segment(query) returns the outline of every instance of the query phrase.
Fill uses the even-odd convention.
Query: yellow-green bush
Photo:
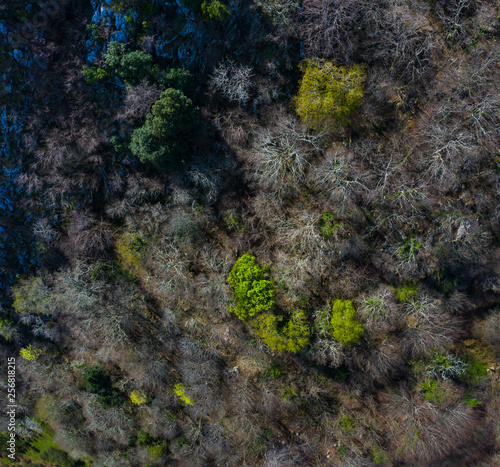
[[[175,385],[174,390],[175,394],[179,397],[180,400],[183,405],[194,405],[194,401],[186,395],[184,385],[181,383],[179,383]]]
[[[119,262],[121,267],[132,276],[136,278],[143,276],[145,272],[141,264],[141,252],[146,242],[136,234],[129,233],[125,233],[118,238],[116,242],[116,250]]]
[[[300,84],[299,91],[295,99],[296,112],[299,116],[309,127],[318,131],[329,128],[337,128],[347,124],[350,116],[360,105],[364,96],[365,65],[356,65],[349,68],[335,65],[331,62],[318,59],[301,61],[299,67],[303,74]]]
[[[205,18],[210,20],[223,21],[229,17],[230,13],[226,6],[217,0],[205,0],[201,6],[202,13]]]
[[[351,300],[336,299],[332,306],[332,312],[330,320],[331,328],[331,333],[334,339],[348,346],[355,344],[359,344],[364,331],[363,327],[356,317],[355,309]]]
[[[12,287],[14,298],[13,307],[15,311],[22,314],[27,313],[48,314],[50,302],[49,290],[40,277],[32,277],[21,281],[16,286]]]
[[[285,351],[292,352],[297,352],[309,344],[309,327],[307,319],[301,310],[296,310],[288,320],[281,316],[278,316],[272,313],[264,313],[258,316],[252,323],[258,336],[273,350],[281,352]]]
[[[144,392],[137,390],[133,390],[130,395],[130,399],[132,404],[139,405],[143,404],[147,402],[147,398]]]
[[[21,348],[20,353],[21,357],[25,360],[31,361],[35,361],[42,353],[43,352],[39,349],[33,349],[31,345],[28,346],[24,348]]]

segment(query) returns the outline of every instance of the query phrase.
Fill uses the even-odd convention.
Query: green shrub
[[[28,313],[37,314],[49,314],[50,297],[49,290],[40,277],[32,277],[21,281],[16,285],[12,287],[13,294],[14,296],[13,307],[16,312],[22,314]]]
[[[194,133],[199,129],[199,111],[193,104],[180,90],[170,88],[162,92],[159,100],[155,102],[150,113],[146,116],[146,121],[143,127],[136,129],[133,133],[130,146],[131,151],[143,162],[152,162],[159,170],[164,170],[178,161],[181,156],[185,156]]]
[[[468,365],[463,360],[456,356],[450,355],[442,355],[438,353],[434,353],[432,361],[426,368],[428,375],[440,376],[444,379],[453,378],[459,378],[466,373]]]
[[[109,42],[107,51],[105,55],[105,62],[108,69],[113,70],[119,78],[128,83],[134,84],[141,79],[147,76],[151,73],[152,61],[153,60],[152,56],[141,51],[137,51],[125,52],[125,44],[113,41],[115,42]]]
[[[428,379],[421,383],[420,387],[420,391],[423,397],[427,400],[431,402],[436,404],[441,403],[445,400],[446,393],[442,386],[438,382],[434,380]]]
[[[467,352],[465,357],[465,361],[467,365],[466,369],[460,378],[463,382],[468,384],[472,386],[478,386],[480,379],[488,375],[487,366],[477,359],[472,352]]]
[[[225,217],[225,220],[227,228],[232,231],[244,232],[245,230],[241,216],[236,210],[231,209],[227,213]]]
[[[297,395],[292,388],[288,387],[284,388],[286,389],[283,389],[281,396],[283,400],[289,400],[296,396]]]
[[[136,441],[139,446],[145,447],[153,445],[156,440],[149,433],[142,429],[140,429],[136,438]]]
[[[170,68],[172,69],[157,72],[155,76],[156,81],[164,88],[171,88],[181,90],[185,94],[189,94],[193,89],[193,79],[192,75],[188,70],[180,68]]]
[[[373,461],[378,465],[380,465],[388,463],[391,459],[384,449],[377,445],[373,445],[372,450]]]
[[[309,327],[308,322],[304,314],[301,310],[295,310],[289,319],[270,313],[264,313],[259,316],[252,322],[252,326],[256,329],[257,335],[273,350],[280,352],[286,351],[289,352],[297,352],[309,344]]]
[[[152,461],[157,462],[161,459],[163,455],[167,453],[168,447],[167,442],[163,440],[161,440],[152,445],[147,447],[147,450],[150,457]]]
[[[259,379],[262,381],[268,381],[277,379],[285,373],[283,369],[277,362],[273,362],[270,367],[259,375]]]
[[[41,453],[40,457],[44,461],[50,464],[56,465],[59,467],[77,467],[86,465],[81,461],[76,461],[70,458],[68,454],[64,451],[51,447],[49,447],[45,452]]]
[[[396,287],[393,289],[396,296],[396,298],[399,302],[403,302],[407,303],[417,294],[418,288],[417,284],[414,284],[410,282],[407,282],[406,285],[400,287]]]
[[[230,13],[226,6],[218,0],[205,0],[201,6],[201,10],[204,17],[209,20],[222,21],[226,20],[230,15]]]
[[[334,234],[336,229],[338,229],[342,224],[335,224],[335,217],[332,211],[328,210],[321,215],[318,221],[318,228],[321,235],[326,239],[330,239]]]
[[[0,336],[2,336],[5,340],[9,342],[13,340],[17,329],[13,321],[8,318],[0,318]]]
[[[97,401],[105,408],[119,406],[123,404],[125,399],[119,392],[112,387],[111,379],[103,371],[99,366],[95,366],[86,370],[83,375],[83,379],[85,384],[85,389],[89,392],[98,396]]]
[[[186,393],[185,386],[181,383],[179,383],[175,385],[174,390],[175,394],[179,397],[179,399],[183,405],[194,405],[194,403],[193,399],[187,396]]]
[[[94,84],[107,78],[109,74],[105,69],[90,65],[84,65],[82,68],[82,74],[87,84]]]
[[[363,87],[365,79],[365,67],[361,65],[356,65],[350,68],[335,66],[332,62],[317,59],[304,61],[298,66],[304,75],[299,82],[300,86],[299,91],[295,99],[296,113],[311,129],[320,130],[331,127],[336,128],[347,124],[350,116],[361,104],[364,92]]]
[[[355,424],[355,418],[349,415],[343,415],[340,420],[339,423],[341,430],[348,433],[354,430],[356,425]]]
[[[246,254],[237,260],[228,277],[228,281],[233,291],[235,305],[229,310],[238,316],[241,320],[246,321],[257,313],[271,310],[275,305],[275,301],[276,293],[272,282],[266,279],[268,269],[259,267],[253,256]]]
[[[470,392],[467,392],[465,395],[464,400],[467,405],[471,408],[477,407],[483,403],[472,397]]]
[[[336,299],[332,306],[332,312],[330,321],[331,327],[331,335],[338,341],[348,346],[360,343],[360,339],[364,332],[364,328],[357,319],[355,310],[351,300]]]

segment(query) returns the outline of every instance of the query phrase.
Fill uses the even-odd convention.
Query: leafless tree
[[[253,73],[251,68],[247,66],[237,65],[231,61],[227,61],[225,62],[221,62],[214,70],[210,80],[210,84],[227,99],[230,101],[239,103],[241,105],[245,105],[250,98],[250,92],[252,84],[252,79]]]
[[[69,247],[78,255],[84,255],[94,257],[100,257],[112,243],[112,228],[107,222],[98,220],[94,215],[88,212],[74,213],[70,218],[70,222],[68,228],[68,238],[67,242]]]
[[[59,235],[55,228],[51,225],[49,220],[46,218],[39,218],[35,223],[33,228],[33,232],[36,237],[42,241],[43,241],[50,245],[56,240]]]
[[[303,179],[311,157],[318,152],[321,146],[321,135],[312,135],[293,118],[281,116],[273,129],[260,131],[257,141],[257,175],[265,185],[277,191],[279,197],[284,185],[296,183]]]
[[[124,101],[124,107],[117,116],[129,123],[134,123],[132,122],[143,120],[149,112],[153,104],[159,97],[161,93],[161,89],[157,85],[149,83],[146,79],[133,86],[127,86]]]
[[[398,455],[407,462],[429,463],[430,461],[442,458],[455,447],[467,439],[471,434],[476,424],[475,415],[463,404],[457,404],[444,410],[440,410],[429,402],[423,400],[416,394],[402,389],[390,396],[390,400],[386,407],[388,420],[390,424],[394,442]]]
[[[437,41],[429,26],[425,11],[418,10],[425,7],[419,5],[415,8],[410,9],[407,3],[401,0],[393,0],[385,2],[364,2],[362,26],[367,34],[363,49],[363,57],[369,64],[375,60],[381,61],[390,68],[390,72],[393,76],[411,81],[422,81],[428,77],[433,61],[433,54],[437,46]]]
[[[304,0],[300,14],[301,19],[300,30],[305,50],[306,57],[334,58],[341,64],[353,61],[353,52],[356,46],[356,30],[360,16],[361,3],[357,0]]]
[[[438,302],[427,297],[422,296],[409,302],[406,311],[406,317],[407,327],[402,340],[402,344],[408,354],[414,358],[420,356],[428,354],[433,351],[443,351],[449,348],[460,334],[460,322],[457,317],[453,317],[442,309]]]
[[[442,8],[437,7],[437,14],[444,23],[446,32],[446,39],[453,41],[460,35],[462,29],[464,16],[468,13],[473,6],[473,0],[452,0],[444,3],[444,7]]]
[[[315,168],[312,178],[319,186],[325,190],[331,201],[335,205],[339,213],[343,213],[353,200],[369,192],[369,188],[366,184],[368,175],[356,165],[352,154],[338,148],[327,152],[325,159],[319,167]]]

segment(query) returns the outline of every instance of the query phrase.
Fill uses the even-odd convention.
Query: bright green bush
[[[331,62],[319,59],[302,61],[299,67],[303,74],[300,84],[300,88],[295,100],[296,112],[303,121],[311,128],[319,131],[328,128],[336,128],[347,124],[350,116],[361,104],[364,92],[365,66],[361,65],[356,65],[350,68],[336,66]]]
[[[364,331],[363,327],[356,317],[355,309],[351,300],[336,299],[332,306],[332,312],[330,321],[331,327],[331,333],[334,339],[348,346],[355,344],[359,344]]]
[[[160,460],[163,455],[167,453],[168,447],[167,443],[165,440],[161,440],[156,442],[156,443],[152,445],[147,447],[147,450],[150,457],[152,461],[157,462]]]
[[[252,326],[256,329],[257,335],[273,350],[280,352],[286,351],[289,352],[297,352],[309,344],[309,324],[303,312],[297,309],[287,321],[283,316],[278,316],[272,313],[264,313],[260,315],[252,322]]]
[[[209,20],[223,21],[229,17],[230,13],[226,6],[217,0],[205,0],[201,6],[201,10],[204,17]]]
[[[233,291],[235,305],[229,310],[238,316],[241,320],[246,321],[257,313],[270,310],[275,306],[275,301],[276,293],[272,282],[266,278],[267,268],[260,268],[252,255],[246,254],[237,260],[228,277],[228,281]]]
[[[144,126],[135,130],[132,136],[130,147],[131,151],[143,162],[152,162],[158,169],[163,170],[167,168],[181,157],[186,155],[190,140],[197,131],[200,123],[198,108],[193,105],[192,101],[185,96],[182,91],[170,88],[162,92],[160,99],[154,103],[151,111],[147,116]]]
[[[147,402],[147,397],[143,391],[135,390],[131,392],[130,396],[130,400],[132,404],[139,405],[143,404]]]

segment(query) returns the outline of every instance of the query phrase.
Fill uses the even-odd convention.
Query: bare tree
[[[209,83],[223,96],[230,101],[239,103],[241,105],[245,105],[250,98],[250,92],[252,84],[252,79],[253,73],[251,68],[247,66],[237,65],[231,61],[224,62],[221,62],[214,70]]]
[[[153,84],[146,80],[143,80],[135,86],[127,86],[124,101],[124,107],[117,116],[129,123],[140,120],[143,120],[149,112],[153,104],[159,97],[161,93],[161,89],[157,85]]]
[[[356,46],[356,30],[360,16],[361,3],[357,0],[304,0],[300,14],[301,19],[300,30],[305,50],[306,57],[334,58],[341,64],[353,61],[353,53]]]
[[[452,316],[443,310],[439,303],[424,296],[422,296],[407,303],[406,316],[407,327],[403,336],[402,344],[408,354],[414,358],[420,356],[428,354],[433,351],[443,351],[449,348],[460,334],[460,322],[458,318]]]
[[[279,194],[284,185],[296,183],[303,179],[311,158],[321,147],[321,135],[312,135],[299,123],[293,118],[280,116],[278,123],[270,130],[261,131],[257,140],[257,150],[259,158],[257,162],[257,173],[266,186],[272,187]]]
[[[390,400],[386,407],[386,411],[391,429],[394,444],[397,449],[398,456],[407,462],[428,463],[443,457],[470,436],[476,425],[475,415],[463,404],[457,404],[444,410],[440,410],[429,402],[423,400],[416,394],[404,389],[390,395]]]

